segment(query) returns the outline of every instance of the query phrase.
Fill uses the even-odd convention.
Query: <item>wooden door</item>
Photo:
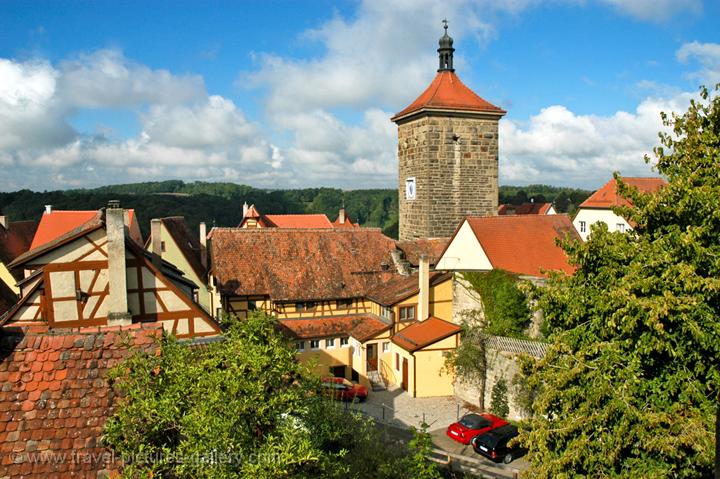
[[[367,344],[367,371],[377,371],[377,344]]]
[[[403,358],[402,365],[402,381],[401,386],[403,390],[408,391],[408,362],[406,358]]]

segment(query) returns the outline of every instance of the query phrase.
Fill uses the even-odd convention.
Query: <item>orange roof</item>
[[[1,462],[0,473],[5,477],[115,477],[122,465],[101,442],[105,422],[112,416],[118,400],[108,379],[109,370],[138,352],[152,353],[157,350],[157,337],[162,336],[162,327],[158,322],[110,329],[60,329],[50,335],[40,328],[17,331],[12,328],[3,328],[0,337],[0,355],[3,359],[0,371],[0,381],[4,386],[0,392],[0,442],[4,451],[14,451],[13,460]],[[45,461],[32,457],[39,451],[45,458],[96,457],[107,460],[88,461],[80,460]]]
[[[488,102],[474,93],[471,89],[464,85],[456,74],[450,71],[442,71],[437,73],[436,77],[427,89],[411,104],[403,110],[395,115],[391,120],[396,121],[410,114],[423,109],[436,110],[459,110],[490,113],[499,115],[503,115],[507,112]]]
[[[311,339],[338,336],[352,336],[362,342],[373,337],[378,334],[391,328],[391,325],[384,322],[377,316],[368,314],[362,315],[355,315],[305,319],[281,319],[280,322],[284,329],[297,339]]]
[[[87,211],[71,211],[73,210],[61,211],[54,210],[50,213],[44,212],[41,219],[34,237],[29,249],[33,249],[48,243],[79,227],[95,218],[98,212],[97,210]],[[139,229],[137,229],[135,213],[133,209],[128,209],[130,233],[134,240],[138,240]]]
[[[424,321],[417,322],[403,329],[392,337],[392,342],[409,352],[413,352],[447,338],[460,332],[461,328],[457,325],[432,316]]]
[[[578,234],[567,215],[559,214],[557,215],[520,215],[485,217],[468,217],[467,220],[493,268],[507,271],[518,274],[539,277],[546,277],[545,271],[559,270],[569,274],[574,273],[574,268],[568,263],[566,254],[562,248],[555,243],[557,238],[563,239],[568,236],[579,240]]]
[[[332,224],[325,214],[269,214],[264,217],[278,228],[333,228]]]
[[[630,206],[630,202],[618,194],[616,180],[613,178],[580,205],[581,208],[602,208],[609,209],[618,206]],[[629,186],[637,188],[642,193],[654,193],[668,183],[662,178],[623,177],[622,181]]]
[[[544,215],[548,213],[549,209],[552,207],[552,203],[537,203],[529,202],[518,205],[506,204],[501,204],[498,208],[498,215],[510,215],[515,214],[517,215],[534,214]]]

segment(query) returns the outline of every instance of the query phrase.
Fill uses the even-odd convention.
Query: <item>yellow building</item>
[[[151,220],[151,233],[146,244],[146,249],[159,256],[164,260],[172,264],[182,272],[186,278],[195,283],[197,287],[195,301],[208,311],[212,313],[210,293],[207,284],[207,260],[205,223],[200,223],[199,234],[192,234],[183,216],[176,216]]]
[[[429,271],[430,259],[420,251],[426,248],[439,249],[439,244],[425,245],[404,243],[403,248],[376,229],[366,228],[329,229],[231,228],[214,228],[209,235],[211,301],[218,314],[225,312],[244,318],[250,311],[258,309],[278,317],[283,328],[295,343],[299,359],[313,364],[319,375],[341,376],[368,386],[402,385],[401,371],[394,367],[396,354],[409,354],[393,342],[393,338],[406,328],[432,316],[437,321],[452,319],[452,275]],[[408,392],[422,396],[453,394],[437,385],[447,381],[436,362],[424,362],[424,369],[417,369],[413,360],[411,370],[414,377],[421,377]]]

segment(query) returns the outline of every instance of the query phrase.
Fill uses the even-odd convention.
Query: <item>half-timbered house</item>
[[[129,236],[125,220],[126,212],[116,204],[112,204],[106,209],[96,212],[93,218],[56,238],[29,251],[14,260],[9,267],[25,270],[26,278],[21,282],[22,298],[5,316],[1,323],[7,327],[39,324],[54,328],[71,328],[95,326],[121,326],[142,322],[156,322],[179,338],[217,335],[220,331],[218,324],[192,298],[196,285],[185,278],[177,268],[146,251]]]

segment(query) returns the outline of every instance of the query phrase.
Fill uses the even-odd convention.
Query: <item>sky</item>
[[[683,113],[700,86],[720,83],[720,2],[696,0],[507,0],[230,1],[23,1],[0,0],[0,191],[63,189],[170,179],[235,182],[264,188],[337,187],[348,189],[397,187],[397,127],[389,119],[413,101],[431,82],[437,70],[437,44],[445,17],[454,40],[456,74],[479,95],[509,112],[500,122],[500,183],[508,185],[545,184],[596,189],[616,171],[627,176],[655,175],[643,158],[657,145],[661,111]]]

